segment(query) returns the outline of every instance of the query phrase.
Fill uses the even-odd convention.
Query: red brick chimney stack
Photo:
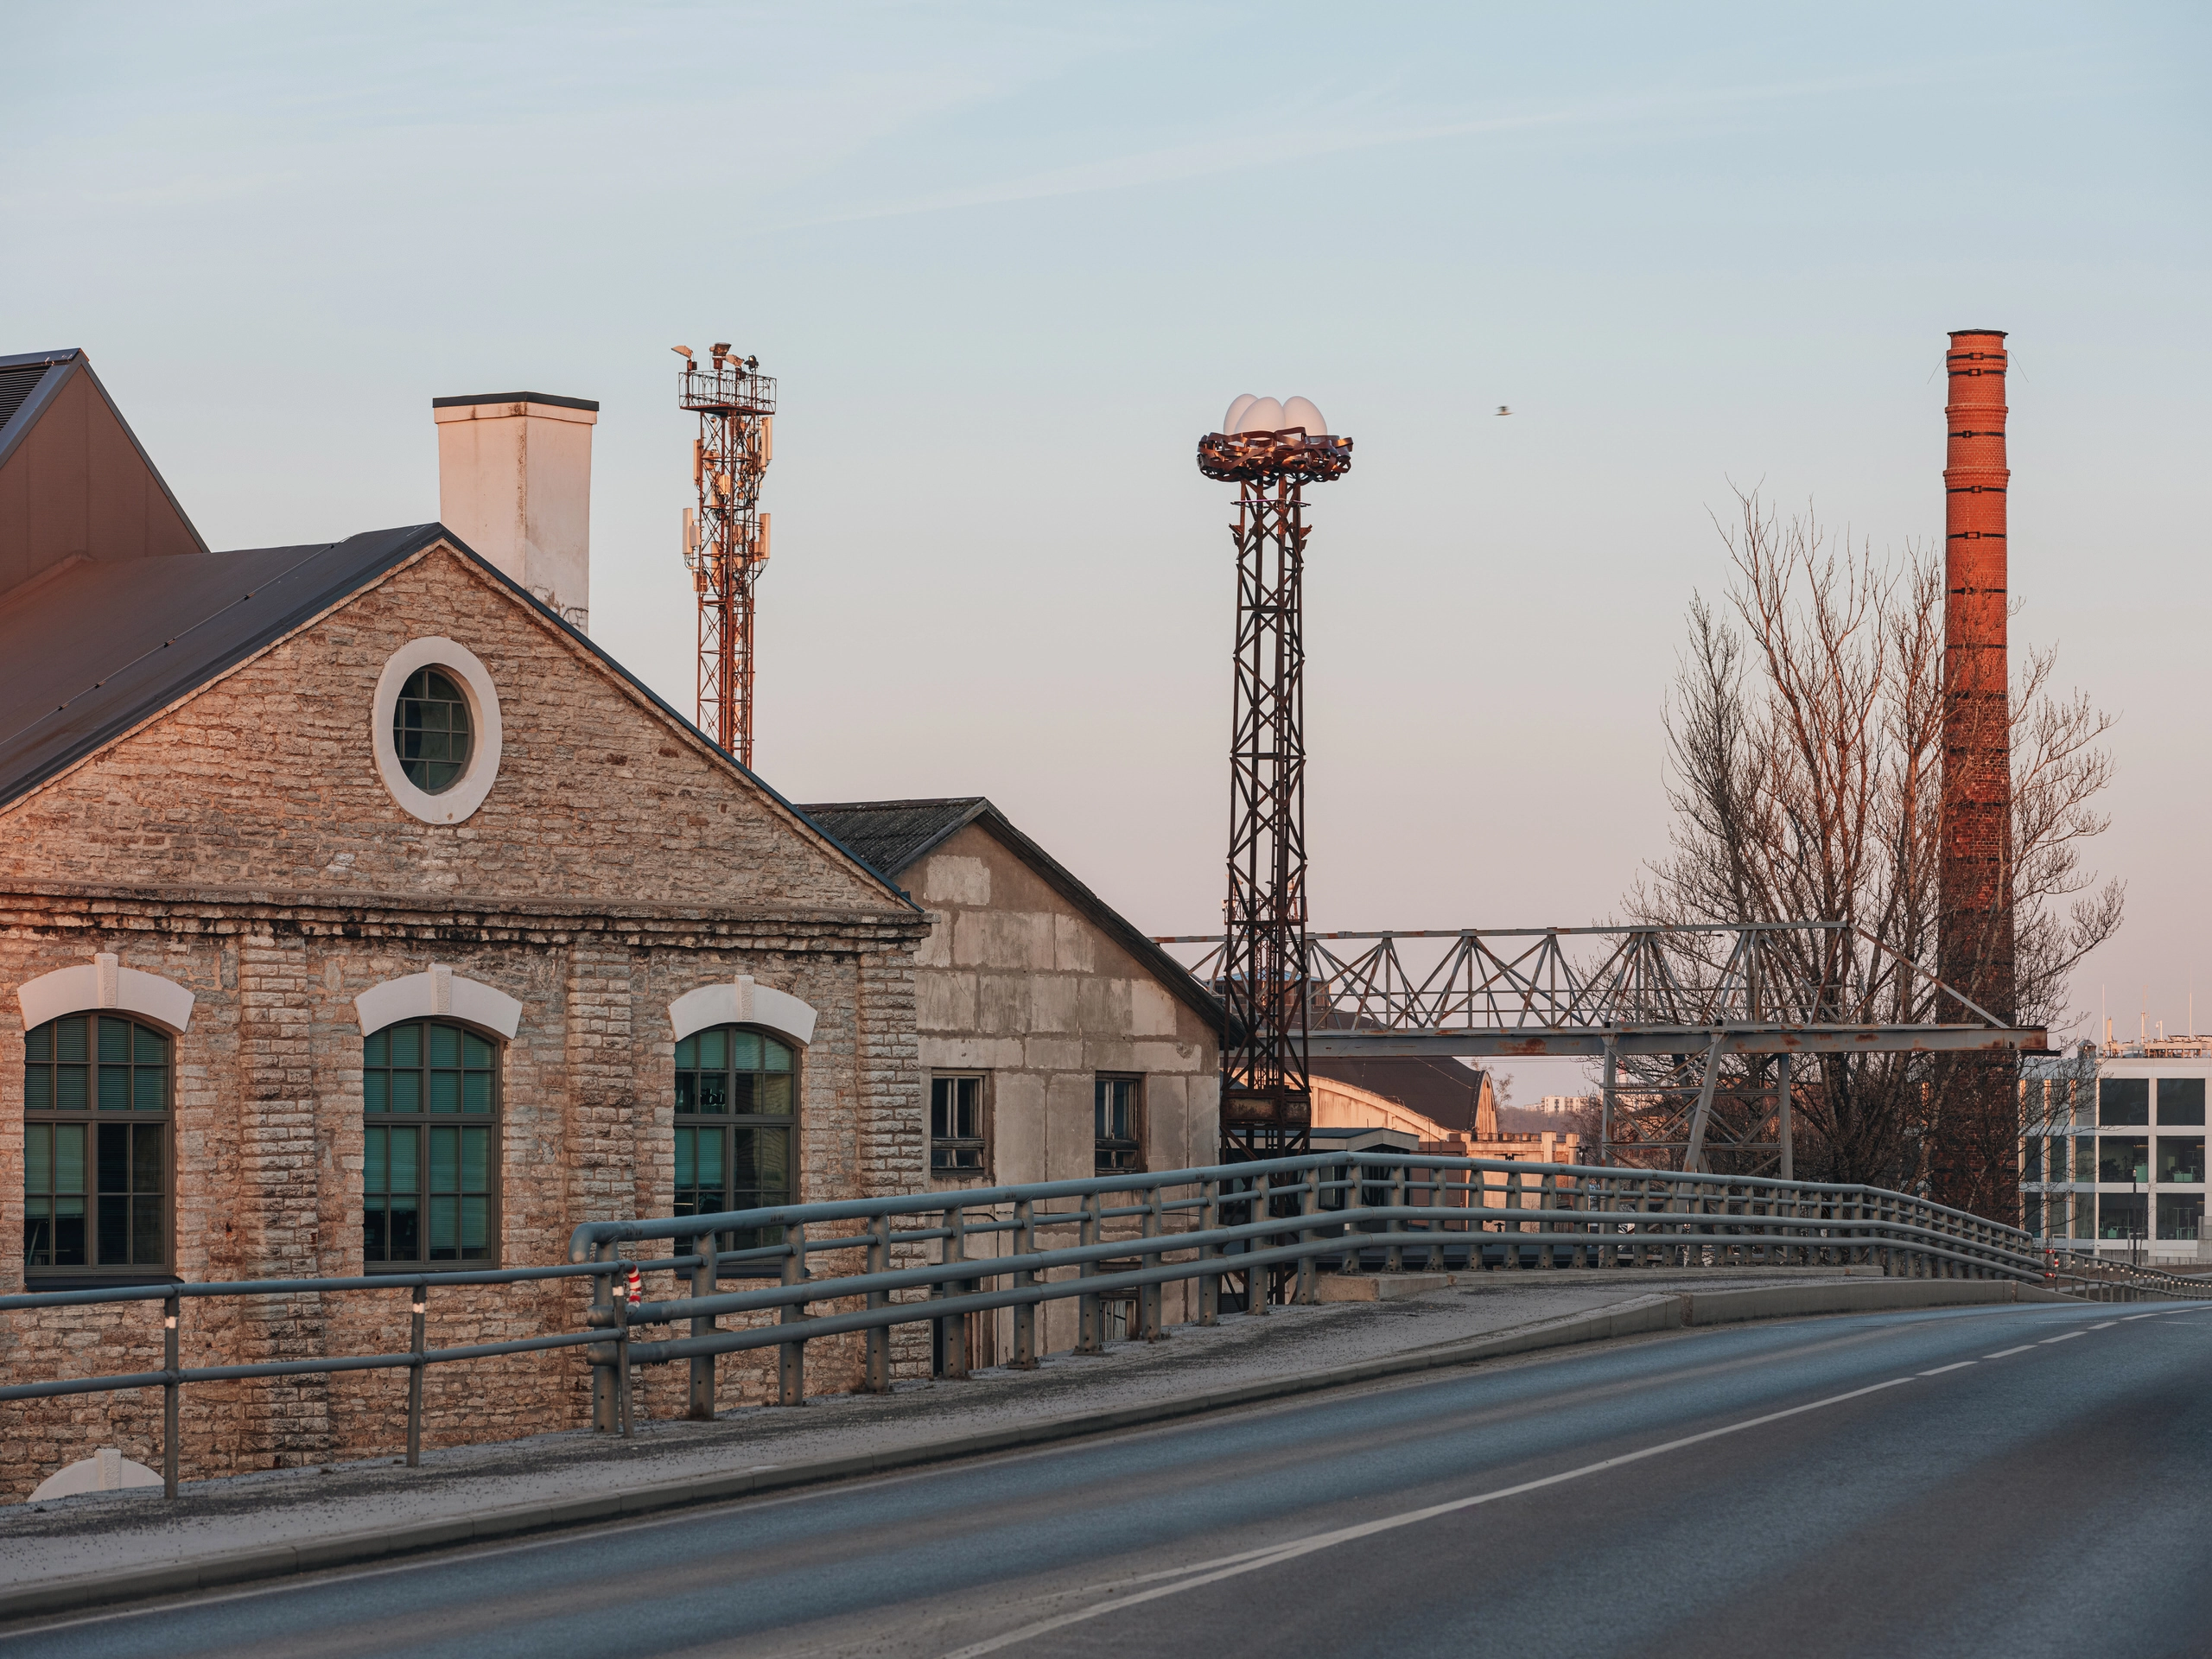
[[[1940,873],[1939,973],[1945,981],[2008,1022],[2015,1014],[2009,701],[2005,352],[2002,330],[1966,330],[1951,333],[1948,368],[1944,747],[1942,780],[1945,807]],[[1947,1007],[1934,1017],[1947,1022],[1963,1018],[1961,1011]]]

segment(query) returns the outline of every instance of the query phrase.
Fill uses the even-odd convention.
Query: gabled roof
[[[1091,890],[1017,828],[985,797],[813,804],[798,809],[850,851],[890,879],[897,880],[960,830],[973,823],[1000,842],[1077,910],[1146,968],[1159,982],[1218,1031],[1224,1014],[1218,1000],[1183,966],[1099,899]]]
[[[4,592],[74,556],[106,560],[206,553],[206,545],[106,392],[82,350],[68,349],[0,357],[0,592]]]
[[[287,635],[447,534],[432,524],[367,533],[334,543],[111,561],[75,557],[0,595],[0,805],[4,805]]]

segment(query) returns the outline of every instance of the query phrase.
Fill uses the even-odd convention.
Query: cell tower
[[[1338,479],[1351,466],[1351,440],[1328,435],[1318,409],[1300,397],[1284,404],[1246,394],[1231,404],[1222,429],[1200,440],[1197,463],[1205,477],[1239,484],[1235,536],[1239,567],[1231,753],[1231,811],[1224,943],[1218,963],[1225,1024],[1220,1043],[1224,1155],[1264,1159],[1306,1151],[1310,1127],[1303,715],[1302,562],[1308,530],[1303,518],[1302,486]]]
[[[684,511],[683,549],[686,566],[693,574],[698,604],[697,721],[702,730],[747,769],[753,765],[753,724],[755,583],[770,555],[771,516],[757,511],[760,480],[772,458],[776,381],[758,372],[757,358],[737,356],[727,342],[711,346],[711,367],[701,367],[685,346],[672,348],[684,359],[679,383],[679,407],[698,412],[700,426],[693,456],[697,505]]]

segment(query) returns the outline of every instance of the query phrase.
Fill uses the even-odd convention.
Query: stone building
[[[914,952],[933,925],[901,893],[702,735],[579,631],[586,550],[548,543],[532,492],[588,486],[530,470],[496,561],[435,523],[296,547],[207,552],[79,353],[0,360],[0,1222],[26,1240],[0,1288],[374,1274],[408,1268],[557,1263],[582,1220],[914,1191],[928,1179],[916,1039]],[[199,1385],[187,1390],[181,1462],[188,1477],[387,1451],[403,1441],[402,1373]],[[405,1347],[407,1297],[372,1292],[184,1305],[182,1352],[190,1365]],[[585,1421],[588,1374],[582,1358],[542,1355],[431,1369],[426,1388],[433,1443],[532,1432]],[[0,1496],[16,1496],[99,1442],[158,1459],[159,1394],[0,1406]],[[159,1304],[127,1304],[0,1319],[0,1378],[133,1371],[159,1365]],[[573,1281],[431,1294],[433,1344],[499,1340],[575,1325],[585,1293]],[[538,419],[563,424],[550,456],[588,454],[586,404],[514,394],[448,403],[517,426],[518,443],[474,442],[469,453],[514,453]],[[858,1339],[809,1354],[817,1388],[858,1379]],[[721,1367],[726,1401],[760,1398],[763,1361]],[[684,1379],[647,1372],[644,1408],[672,1414]],[[926,1360],[902,1332],[895,1363],[910,1375]]]
[[[930,1098],[931,1182],[943,1190],[1087,1178],[1119,1170],[1170,1170],[1219,1162],[1218,1059],[1219,1003],[1207,988],[982,798],[806,805],[803,811],[882,873],[904,884],[928,911],[931,930],[918,951],[915,987],[918,1057]],[[971,1362],[985,1365],[1010,1350],[1012,1315],[1003,1311],[995,1321],[976,1320]],[[1062,1300],[1044,1306],[1039,1339],[1048,1352],[1075,1343],[1075,1306]],[[1182,1318],[1184,1286],[1167,1287],[1166,1318]],[[977,1249],[997,1254],[997,1239]]]

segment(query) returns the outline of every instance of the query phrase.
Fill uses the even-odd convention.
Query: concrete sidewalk
[[[1051,1357],[1030,1374],[995,1368],[964,1382],[902,1382],[891,1396],[823,1396],[799,1411],[761,1407],[725,1413],[713,1423],[641,1422],[632,1441],[578,1431],[427,1452],[416,1471],[391,1458],[188,1483],[171,1505],[155,1489],[0,1507],[0,1618],[250,1580],[1017,1447],[1516,1352],[1738,1319],[1996,1300],[2065,1299],[2005,1282],[1885,1280],[1863,1270],[1768,1270],[1744,1273],[1573,1271],[1474,1274],[1422,1294],[1275,1309],[1262,1317],[1231,1316],[1212,1329],[1180,1325],[1161,1344],[1120,1343],[1102,1357]]]

